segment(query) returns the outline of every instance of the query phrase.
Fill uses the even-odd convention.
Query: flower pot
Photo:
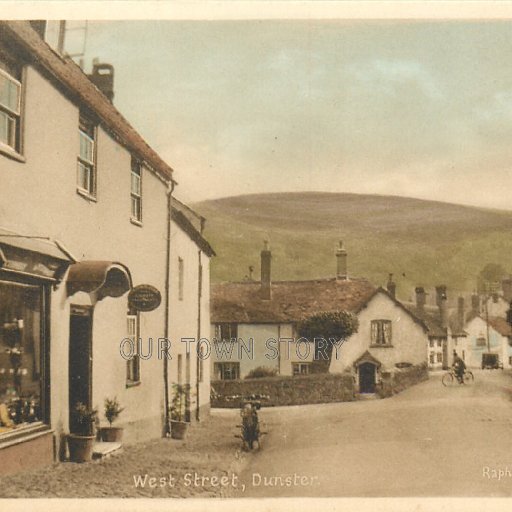
[[[121,427],[102,427],[100,430],[100,435],[103,442],[122,442],[123,433],[124,429]]]
[[[96,436],[84,436],[72,434],[68,434],[68,444],[70,457],[70,461],[79,463],[91,461],[92,459],[93,449],[94,443]]]
[[[172,420],[171,423],[171,437],[174,439],[182,440],[185,438],[188,428],[189,424],[188,422],[180,421],[176,421]]]

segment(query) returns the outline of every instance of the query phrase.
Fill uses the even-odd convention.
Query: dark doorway
[[[69,359],[69,396],[70,428],[73,432],[73,409],[79,401],[90,408],[92,400],[92,319],[93,307],[79,306],[72,306],[70,318]]]
[[[375,379],[376,369],[374,364],[366,362],[360,365],[359,368],[359,393],[375,393]]]

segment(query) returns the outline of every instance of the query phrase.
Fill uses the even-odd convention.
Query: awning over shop
[[[76,261],[60,243],[49,238],[35,235],[23,235],[0,228],[0,266],[1,270],[54,281],[60,281],[69,265]]]
[[[99,301],[106,296],[115,297],[120,297],[132,288],[132,281],[129,269],[121,263],[109,261],[81,261],[70,266],[67,281],[67,287],[68,297],[79,291],[90,293],[96,293]]]

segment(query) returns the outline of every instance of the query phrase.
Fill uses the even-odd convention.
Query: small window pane
[[[141,182],[140,175],[138,175],[134,173],[132,173],[131,178],[131,192],[136,195],[140,195],[141,191]]]
[[[91,168],[81,162],[78,162],[78,186],[84,190],[92,193],[91,180]]]
[[[5,144],[14,148],[15,144],[15,140],[16,124],[14,119],[5,112],[0,111],[0,142]]]
[[[4,107],[8,109],[12,112],[19,115],[20,111],[20,85],[2,73],[0,73],[0,104]]]
[[[80,158],[89,163],[94,164],[94,158],[93,154],[94,150],[94,142],[88,135],[81,131],[80,132]]]

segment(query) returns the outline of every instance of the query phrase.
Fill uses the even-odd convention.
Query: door
[[[364,363],[359,366],[359,393],[375,393],[375,380],[376,372],[375,365],[371,363]]]
[[[91,409],[92,394],[92,307],[80,306],[71,306],[70,323],[69,356],[69,398],[70,428],[73,428],[72,412],[76,404],[81,402]]]

